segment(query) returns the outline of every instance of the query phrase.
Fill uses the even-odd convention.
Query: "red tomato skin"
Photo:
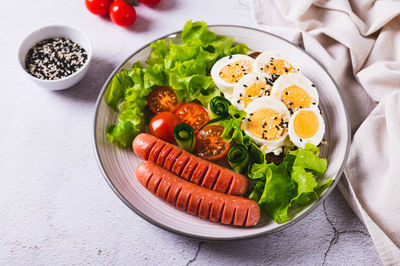
[[[91,13],[101,16],[108,14],[111,3],[112,5],[113,0],[85,0],[85,4],[87,8]]]
[[[131,5],[122,0],[115,0],[111,5],[109,11],[110,17],[113,22],[118,25],[124,27],[128,27],[133,24],[136,19],[136,13],[135,8]]]
[[[153,6],[158,4],[161,0],[140,0],[140,2],[148,6]]]
[[[149,132],[153,135],[170,143],[175,143],[174,133],[173,133],[175,126],[179,124],[180,122],[176,115],[170,112],[161,112],[152,118],[149,124]]]
[[[182,105],[174,112],[181,121],[190,125],[193,127],[195,133],[197,133],[200,129],[203,126],[209,121],[209,117],[208,112],[205,108],[200,105],[195,103],[190,102]],[[190,111],[193,113],[189,113],[185,111]]]

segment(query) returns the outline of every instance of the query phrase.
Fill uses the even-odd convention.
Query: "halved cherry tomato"
[[[224,127],[217,125],[209,125],[200,130],[197,135],[196,140],[196,148],[195,150],[197,155],[205,159],[213,161],[221,159],[226,156],[230,148],[231,144],[225,141],[221,136],[224,130]]]
[[[176,115],[174,113],[168,112],[161,112],[152,118],[149,124],[149,133],[168,142],[173,143],[175,142],[173,131],[176,125],[178,125],[180,122]]]
[[[201,106],[197,104],[193,103],[186,103],[179,107],[175,113],[179,119],[183,122],[188,124],[192,126],[194,130],[194,132],[198,132],[200,128],[206,124],[209,120],[208,112]]]
[[[178,100],[175,92],[172,87],[167,86],[163,86],[155,89],[148,95],[148,103],[150,108],[153,113],[168,112],[175,112],[181,104]]]

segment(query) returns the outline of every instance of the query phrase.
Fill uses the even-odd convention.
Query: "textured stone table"
[[[120,62],[135,50],[157,37],[182,28],[187,19],[203,20],[211,24],[233,24],[255,26],[247,1],[201,1],[163,0],[157,8],[137,7],[138,19],[134,26],[128,29],[117,27],[107,20],[96,17],[85,10],[83,1],[62,1],[39,0],[35,1],[9,1],[4,4],[1,20],[1,65],[0,86],[1,90],[0,171],[0,265],[104,264],[109,265],[138,265],[147,264],[184,265],[237,264],[254,265],[267,264],[271,265],[300,264],[308,265],[381,264],[366,229],[345,203],[339,192],[335,190],[325,203],[300,222],[280,232],[255,239],[231,242],[206,242],[187,238],[164,231],[146,222],[131,211],[118,199],[105,182],[95,161],[91,139],[94,107],[99,90],[109,74]],[[16,51],[21,40],[32,30],[48,24],[67,24],[80,28],[88,34],[93,43],[93,61],[85,80],[71,89],[60,92],[51,92],[36,86],[21,73],[16,62]]]

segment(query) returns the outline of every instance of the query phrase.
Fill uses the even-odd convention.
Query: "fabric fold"
[[[360,1],[354,0],[308,0],[304,1],[252,0],[252,13],[257,24],[263,29],[286,39],[302,47],[322,64],[332,76],[336,82],[348,108],[354,138],[351,146],[349,160],[345,170],[345,175],[339,186],[345,198],[366,225],[384,264],[400,264],[400,194],[395,192],[400,186],[400,158],[397,154],[400,149],[400,2],[392,0],[383,1],[371,0]]]

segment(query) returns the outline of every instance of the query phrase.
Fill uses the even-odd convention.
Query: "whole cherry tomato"
[[[141,0],[139,1],[146,5],[151,6],[153,6],[159,3],[161,0]]]
[[[116,0],[111,4],[109,12],[111,20],[116,24],[120,26],[127,27],[128,27],[133,24],[136,19],[136,12],[134,7],[123,0]]]
[[[175,126],[179,124],[181,122],[180,121],[174,113],[168,112],[161,112],[152,118],[149,124],[149,132],[153,135],[168,142],[173,143],[175,142],[174,135],[173,131],[174,131]]]
[[[87,8],[91,13],[102,16],[108,14],[110,7],[111,3],[112,5],[113,0],[85,0],[85,4]]]

